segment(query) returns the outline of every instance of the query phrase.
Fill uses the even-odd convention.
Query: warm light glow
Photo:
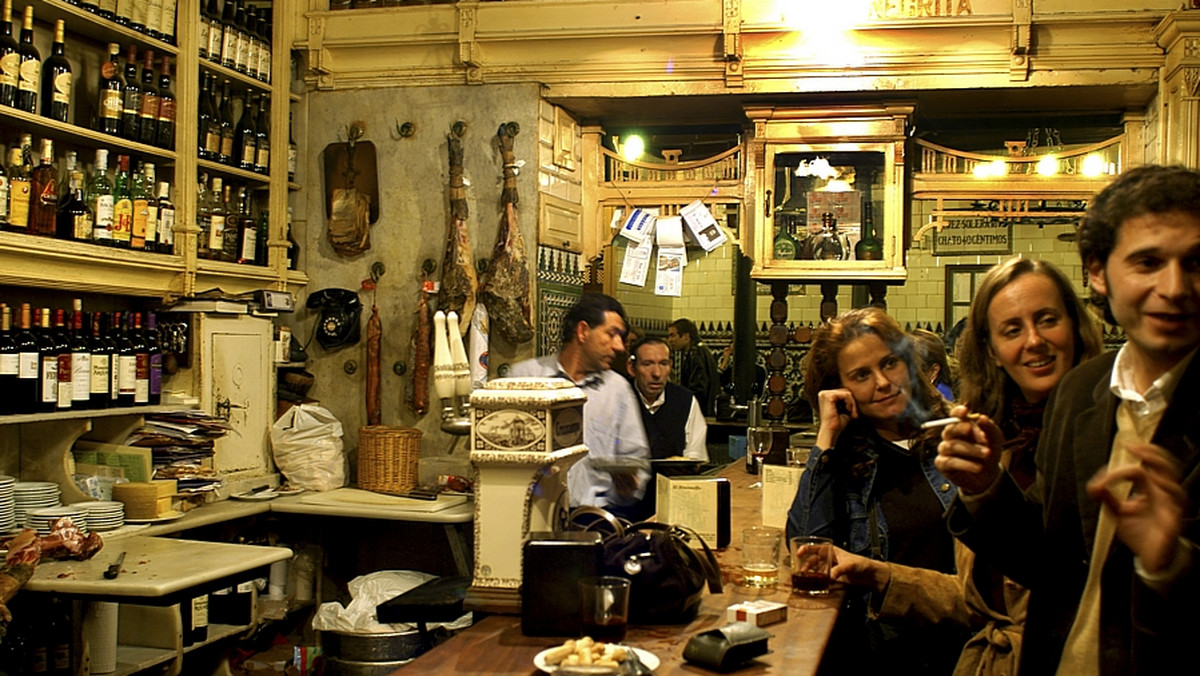
[[[645,149],[645,142],[639,135],[630,135],[621,146],[620,151],[621,157],[628,161],[636,161],[641,157]]]
[[[810,162],[806,160],[801,160],[794,172],[796,176],[801,177],[812,176],[828,180],[837,177],[839,172],[835,168],[831,166],[827,159],[822,157],[817,157]]]
[[[978,179],[1001,178],[1007,174],[1007,164],[1002,160],[996,160],[989,162],[983,162],[976,164],[973,170],[973,175]]]
[[[1107,164],[1102,157],[1098,154],[1093,153],[1086,156],[1082,162],[1081,173],[1087,177],[1098,177],[1104,174],[1107,169]]]
[[[849,192],[853,189],[845,179],[834,179],[828,181],[826,185],[821,190],[825,192]]]
[[[1037,164],[1036,169],[1037,173],[1042,176],[1055,176],[1058,172],[1058,159],[1053,155],[1047,155],[1040,159]]]
[[[835,2],[799,2],[789,0],[777,3],[781,21],[793,31],[794,44],[792,51],[793,56],[836,67],[862,66],[863,60],[862,36],[855,35],[853,27],[871,20],[871,2],[867,0],[842,0]]]

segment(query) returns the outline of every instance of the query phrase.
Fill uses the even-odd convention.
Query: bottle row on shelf
[[[203,6],[200,26],[199,53],[200,57],[266,83],[270,83],[272,19],[270,7],[247,8],[241,0],[225,0],[223,8],[218,12],[218,0],[208,0]]]
[[[236,187],[224,183],[220,176],[212,177],[211,183],[206,175],[201,174],[198,185],[197,202],[197,223],[200,229],[197,241],[197,254],[198,258],[263,266],[268,264],[269,211],[264,208],[256,219],[253,213],[253,201],[251,191],[245,186]]]
[[[176,44],[176,20],[177,0],[66,0],[102,18],[133,29],[152,38],[172,45]]]
[[[42,139],[39,164],[33,165],[32,134],[23,134],[19,143],[8,148],[8,167],[0,167],[0,228],[10,231],[164,254],[174,254],[175,230],[175,207],[170,198],[171,183],[157,179],[155,164],[123,154],[116,156],[116,172],[109,177],[109,150],[97,149],[92,172],[86,175],[74,150],[64,153],[61,173],[56,165],[52,139]]]
[[[81,299],[75,299],[73,311],[46,308],[32,309],[29,303],[22,303],[16,313],[6,304],[0,303],[0,415],[154,405],[161,402],[163,363],[163,352],[154,313],[128,312],[83,312]]]
[[[223,80],[218,97],[217,76],[202,72],[198,116],[199,132],[197,153],[200,158],[266,175],[270,170],[270,98],[268,94],[248,91],[236,96],[232,91],[230,79]]]

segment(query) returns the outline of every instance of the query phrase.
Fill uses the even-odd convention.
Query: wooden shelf
[[[207,59],[199,59],[199,63],[202,69],[214,74],[221,78],[226,78],[231,80],[231,85],[236,83],[253,88],[261,92],[275,95],[274,89],[272,85],[239,72],[233,69],[225,67]]]
[[[94,244],[0,231],[0,284],[35,285],[43,288],[133,296],[163,297],[182,293],[185,267],[181,256],[107,247]]]
[[[73,420],[92,419],[119,416],[155,414],[181,410],[188,407],[176,405],[156,405],[154,406],[124,407],[120,408],[74,410],[49,413],[33,413],[6,415],[0,416],[0,425],[66,420]]]
[[[58,142],[67,140],[71,145],[93,148],[111,149],[110,167],[115,167],[117,154],[133,154],[152,157],[174,164],[177,158],[175,151],[133,141],[72,124],[59,122],[50,118],[9,107],[0,107],[0,118],[21,130],[29,131],[39,138],[48,137]]]
[[[265,189],[270,180],[269,176],[208,160],[201,159],[197,159],[197,165],[201,171],[214,172],[221,175],[234,177],[256,184],[251,188],[261,187]]]
[[[169,650],[163,648],[128,645],[117,645],[117,669],[109,676],[128,676],[156,666],[165,664],[174,660],[178,657],[177,651]]]

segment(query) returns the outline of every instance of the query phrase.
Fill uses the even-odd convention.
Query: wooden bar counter
[[[655,675],[714,673],[685,662],[682,657],[684,646],[694,634],[726,625],[726,607],[745,600],[762,599],[787,602],[788,620],[765,628],[774,636],[768,641],[771,652],[735,673],[799,676],[815,673],[835,622],[842,595],[839,589],[824,597],[811,597],[792,594],[788,569],[782,568],[779,586],[773,590],[748,589],[740,586],[740,529],[761,524],[760,491],[748,487],[755,479],[743,470],[743,462],[737,461],[720,472],[731,481],[731,508],[732,544],[717,554],[725,580],[725,592],[716,596],[705,591],[701,612],[689,625],[669,626],[630,626],[624,643],[652,652],[662,662]],[[560,644],[563,639],[522,636],[519,616],[492,615],[483,618],[470,627],[395,672],[395,676],[412,676],[416,674],[539,674],[533,662],[535,655],[542,650]]]

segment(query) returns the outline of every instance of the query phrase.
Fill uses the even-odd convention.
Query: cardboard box
[[[727,608],[727,622],[744,622],[761,627],[787,620],[787,604],[772,601],[760,600],[755,600],[733,604]]]
[[[73,449],[77,473],[93,473],[100,476],[121,476],[133,482],[146,482],[152,478],[152,450],[148,448],[136,447],[82,440],[76,440]],[[93,468],[108,468],[104,470],[91,472],[85,470]]]

